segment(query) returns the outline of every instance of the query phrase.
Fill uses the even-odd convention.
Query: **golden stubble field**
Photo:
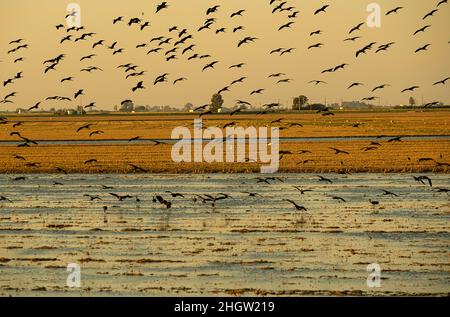
[[[203,127],[223,127],[226,123],[234,122],[239,126],[246,127],[277,126],[287,128],[280,131],[280,137],[325,137],[368,136],[373,137],[373,141],[382,144],[366,152],[364,147],[372,147],[369,141],[351,141],[343,139],[335,142],[326,141],[308,142],[292,141],[280,143],[280,150],[293,153],[281,157],[280,172],[431,172],[448,172],[450,160],[450,140],[435,138],[423,140],[404,140],[400,142],[389,142],[375,138],[380,135],[389,136],[429,136],[450,135],[450,112],[397,112],[337,113],[332,117],[324,117],[319,114],[298,114],[242,115],[236,116],[222,115],[203,117]],[[14,145],[1,145],[0,150],[0,173],[44,173],[55,172],[58,167],[70,173],[130,173],[135,171],[130,164],[136,165],[148,172],[170,173],[239,172],[259,172],[261,163],[174,163],[171,157],[171,144],[154,145],[130,142],[122,145],[33,145],[27,148],[19,148]],[[0,141],[19,141],[20,137],[9,134],[16,131],[30,140],[127,140],[134,137],[145,139],[170,139],[172,130],[179,126],[186,126],[191,128],[196,115],[158,115],[128,116],[124,115],[104,116],[91,116],[78,117],[11,117],[8,124],[0,125]],[[336,154],[331,148],[341,149],[351,154]],[[78,128],[87,124],[93,124],[90,128],[77,132]],[[101,135],[89,137],[93,131],[104,131]],[[97,163],[85,164],[86,160],[97,159]],[[15,155],[23,157],[27,160],[15,159]],[[23,122],[19,126],[13,127],[16,122]],[[303,126],[291,126],[296,122]],[[310,152],[301,154],[302,149]],[[281,123],[271,123],[280,119]]]
[[[270,126],[288,128],[280,131],[280,137],[309,137],[372,136],[385,135],[389,136],[408,135],[450,135],[450,111],[416,112],[410,112],[367,112],[363,113],[349,112],[336,112],[335,116],[323,116],[315,113],[299,114],[269,114],[265,115],[247,114],[230,116],[226,114],[225,115],[202,116],[204,127],[223,127],[226,123],[236,122],[239,126],[246,127],[251,126],[255,127]],[[184,126],[192,126],[194,119],[199,118],[199,115],[191,115],[170,114],[166,115],[95,115],[64,117],[30,116],[20,116],[7,118],[12,124],[0,125],[0,140],[20,140],[16,137],[11,137],[10,133],[16,131],[33,140],[74,140],[129,139],[137,136],[149,139],[170,139],[171,133],[175,127]],[[77,128],[86,124],[92,124],[91,129],[77,133]],[[90,137],[89,133],[99,130],[105,134]],[[12,125],[17,122],[24,122],[13,129]],[[304,125],[290,127],[294,123]],[[281,118],[281,122],[271,123]],[[353,124],[361,124],[355,128]]]

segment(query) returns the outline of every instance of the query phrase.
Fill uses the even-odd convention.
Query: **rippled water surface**
[[[219,175],[29,175],[23,180],[13,180],[20,175],[0,175],[0,195],[8,199],[0,201],[0,295],[61,295],[65,296],[124,295],[158,296],[205,295],[349,295],[423,294],[448,295],[450,291],[450,195],[436,188],[450,188],[449,175],[430,175],[434,187],[415,182],[412,175],[389,174],[323,175],[333,180],[332,184],[319,182],[317,175],[303,174],[275,175],[281,179],[258,184],[258,175]],[[66,285],[68,263],[78,263],[81,267],[81,289],[69,289]],[[367,266],[377,262],[382,268],[381,288],[367,288]],[[215,195],[224,192],[233,198],[217,201],[214,208],[210,202],[194,201],[195,195]],[[172,208],[168,209],[152,199],[159,194],[172,203]],[[134,196],[121,202],[108,193]],[[308,210],[297,211],[287,199],[291,199]],[[165,191],[181,193],[185,196],[173,198]],[[312,190],[302,194],[292,186]],[[383,195],[383,190],[391,191],[399,197]],[[85,194],[99,197],[91,201]],[[332,196],[339,196],[347,202],[336,200]],[[378,201],[379,205],[373,206],[369,200]],[[257,193],[254,198],[243,192]],[[108,206],[106,214],[102,206]]]

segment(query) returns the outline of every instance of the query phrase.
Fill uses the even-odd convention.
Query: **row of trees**
[[[309,101],[308,97],[304,95],[297,96],[293,99],[292,110],[296,111],[309,109],[313,110],[317,110],[317,106],[324,107],[324,105],[318,104],[312,105],[308,105],[308,101]],[[214,94],[211,99],[211,102],[209,106],[209,110],[214,113],[219,113],[222,109],[224,104],[224,100],[221,94]],[[147,107],[141,106],[135,106],[132,102],[128,102],[121,105],[120,111],[126,112],[139,111],[145,111]],[[412,96],[409,100],[409,105],[414,106],[417,104],[414,98]],[[191,110],[194,106],[191,104],[187,104],[184,110],[186,111]],[[117,107],[114,109],[117,110]]]

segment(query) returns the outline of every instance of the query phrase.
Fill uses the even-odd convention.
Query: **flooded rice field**
[[[27,296],[246,296],[361,295],[448,295],[450,291],[450,194],[446,191],[450,186],[449,175],[429,175],[433,187],[424,179],[418,182],[409,174],[391,174],[325,175],[332,183],[322,181],[314,174],[288,174],[258,181],[259,175],[27,175],[24,180],[18,175],[0,175],[0,296]],[[381,287],[369,288],[367,282],[368,276],[367,265],[377,263],[381,268]],[[69,288],[66,284],[70,262],[80,266],[81,287]],[[297,210],[290,200],[308,210]]]

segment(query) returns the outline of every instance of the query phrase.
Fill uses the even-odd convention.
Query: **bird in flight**
[[[213,69],[214,69],[214,66],[220,62],[218,61],[214,61],[210,63],[203,67],[202,72],[210,68]]]
[[[288,199],[286,199],[284,200],[290,203],[294,206],[296,210],[301,211],[307,211],[307,209],[303,206],[298,205],[295,201]]]
[[[84,95],[84,91],[81,89],[77,91],[74,95],[74,99],[76,99],[80,96]]]
[[[423,18],[423,20],[427,19],[429,17],[433,16],[434,14],[435,13],[439,10],[437,9],[433,9],[432,11],[426,14]]]
[[[433,84],[435,86],[440,84],[445,85],[448,80],[450,80],[450,77],[448,77],[444,79]]]
[[[402,93],[406,92],[410,92],[410,91],[412,92],[417,89],[421,87],[417,86],[411,86],[413,87],[406,88],[401,91]]]
[[[390,15],[394,13],[398,13],[399,10],[403,9],[403,7],[396,7],[396,8],[389,10],[386,14],[386,16]]]
[[[414,32],[413,36],[417,35],[418,33],[425,32],[429,27],[430,29],[431,25],[427,25],[419,29]]]
[[[315,11],[314,15],[316,15],[322,12],[324,12],[325,14],[327,7],[328,9],[329,5],[325,5],[319,9]]]
[[[141,82],[138,82],[136,86],[132,88],[133,93],[134,92],[138,90],[139,89],[145,89],[145,87],[143,85],[143,81],[139,81]]]
[[[356,31],[360,31],[361,30],[360,28],[366,23],[359,23],[359,24],[352,28],[349,32],[349,34],[350,34]]]
[[[161,10],[169,8],[168,7],[168,6],[167,2],[162,2],[161,4],[157,5],[156,9],[156,13],[160,12]]]
[[[417,53],[418,53],[422,51],[427,51],[428,47],[432,46],[430,45],[432,44],[427,44],[422,47],[420,47],[414,52]]]
[[[295,22],[293,21],[291,21],[279,27],[278,31],[280,31],[287,28],[291,28],[291,27]]]
[[[365,84],[361,83],[355,82],[356,83],[352,83],[347,89],[351,89],[351,88],[363,85]]]

